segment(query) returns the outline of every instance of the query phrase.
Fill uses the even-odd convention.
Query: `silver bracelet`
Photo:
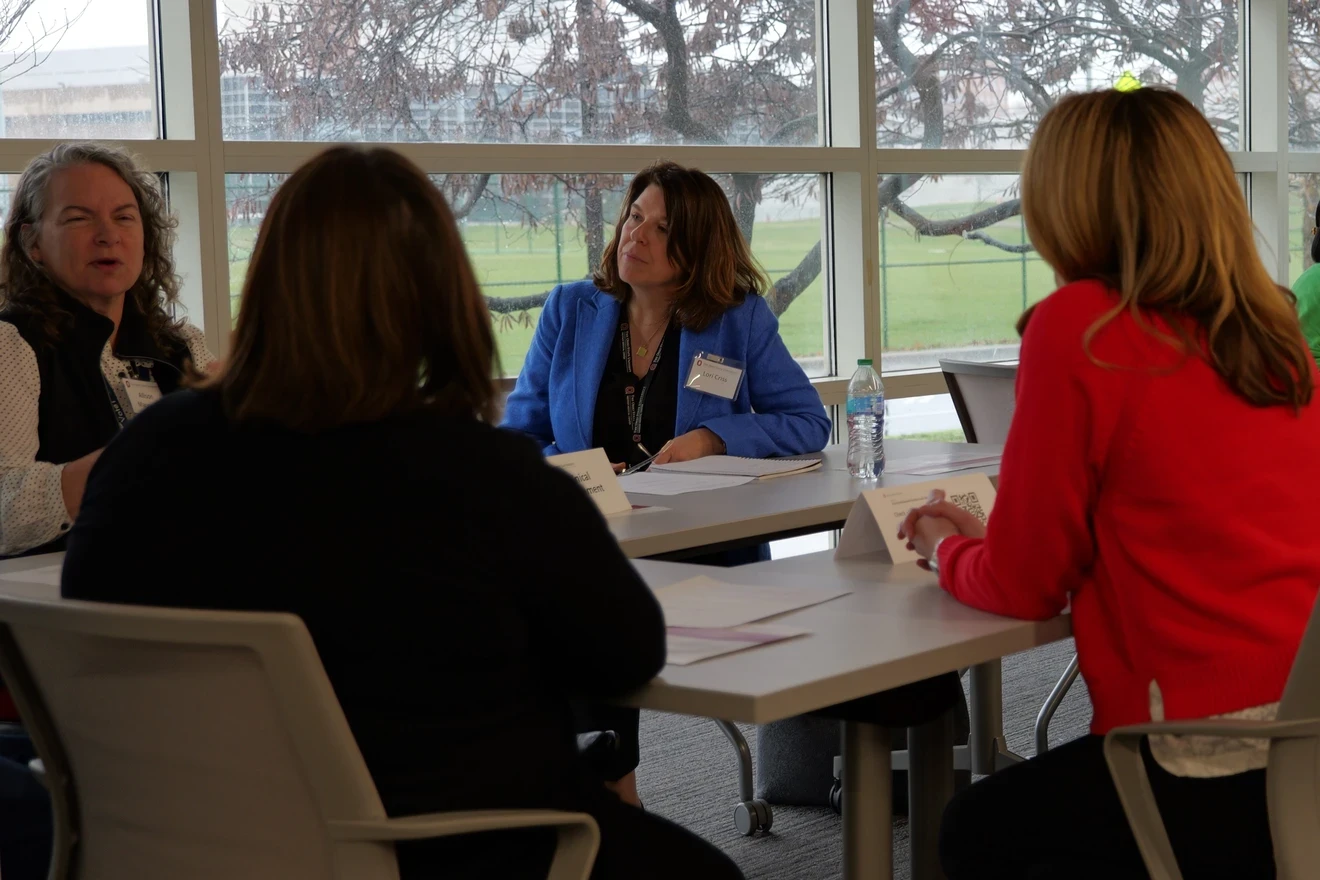
[[[939,568],[938,553],[941,545],[948,536],[944,536],[937,540],[933,546],[931,555],[927,561],[931,571],[939,575]]]

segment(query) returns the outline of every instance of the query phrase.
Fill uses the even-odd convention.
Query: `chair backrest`
[[[939,363],[967,441],[973,443],[1001,444],[1005,442],[1014,409],[1017,362],[1004,362],[988,363],[942,359]]]
[[[44,601],[0,596],[0,667],[46,765],[56,809],[57,835],[72,848],[55,859],[69,859],[69,877],[202,878],[398,878],[392,845],[332,842],[327,821],[383,818],[385,811],[304,624],[288,614],[189,611],[68,601]]]
[[[1290,878],[1314,877],[1320,868],[1320,763],[1320,737],[1274,740],[1271,744],[1267,777],[1267,795],[1278,876],[1283,880]],[[1320,718],[1320,601],[1312,611],[1281,699],[1277,718],[1282,721],[1300,721]]]

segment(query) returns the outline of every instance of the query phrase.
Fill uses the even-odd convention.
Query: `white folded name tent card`
[[[573,477],[595,502],[602,513],[607,515],[630,511],[632,507],[602,447],[578,452],[549,456],[545,461],[563,470]]]
[[[977,473],[942,478],[938,480],[868,490],[858,497],[847,519],[836,550],[836,558],[844,558],[883,550],[893,564],[915,562],[920,558],[915,551],[907,549],[905,540],[898,537],[899,527],[910,510],[925,505],[932,490],[939,489],[946,493],[946,500],[976,515],[983,523],[987,522],[995,497],[995,490],[986,473]]]

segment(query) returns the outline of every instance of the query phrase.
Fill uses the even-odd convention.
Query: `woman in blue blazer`
[[[506,406],[504,425],[535,437],[548,455],[603,446],[615,464],[637,463],[665,446],[656,463],[687,460],[718,453],[751,457],[785,456],[819,451],[827,442],[831,425],[821,401],[778,333],[777,320],[760,294],[769,283],[753,259],[720,186],[704,173],[663,162],[644,170],[631,183],[618,225],[593,280],[558,286],[547,300],[522,371]],[[730,397],[688,388],[698,353],[744,364],[740,383]]]
[[[751,255],[721,188],[706,173],[662,162],[645,169],[631,182],[615,232],[593,280],[558,286],[548,298],[515,389],[508,400],[503,425],[535,437],[548,455],[603,447],[617,470],[657,453],[656,463],[690,460],[714,454],[754,457],[784,456],[820,451],[829,439],[830,423],[819,397],[779,336],[777,320],[760,294],[770,285]],[[618,749],[600,769],[623,799],[639,804],[634,772],[640,760],[637,711],[604,707],[580,707],[578,730],[614,730]],[[722,382],[697,379],[713,360],[723,361]]]

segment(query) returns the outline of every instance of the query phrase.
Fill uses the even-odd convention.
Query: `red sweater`
[[[1096,282],[1082,282],[1061,288],[1036,308],[1023,337],[1014,416],[1002,460],[998,494],[984,539],[948,538],[938,551],[942,584],[956,599],[986,611],[1024,619],[1050,619],[1071,604],[1079,662],[1094,705],[1092,733],[1149,720],[1149,684],[1158,680],[1169,720],[1207,717],[1279,700],[1320,584],[1320,401],[1296,415],[1288,406],[1256,407],[1241,398],[1199,357],[1185,357],[1123,312],[1092,338],[1089,357],[1081,339],[1089,326],[1116,303],[1116,296]]]

